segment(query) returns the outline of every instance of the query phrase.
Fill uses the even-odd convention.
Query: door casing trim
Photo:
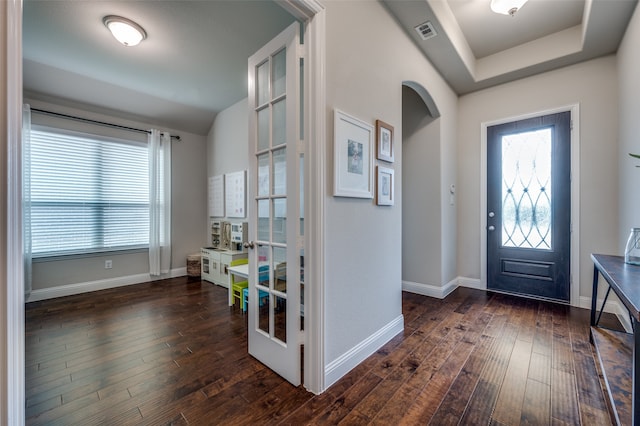
[[[579,221],[580,191],[580,166],[579,103],[505,118],[481,123],[481,146],[480,161],[481,165],[480,194],[480,259],[481,271],[480,288],[486,290],[487,286],[487,237],[486,233],[487,223],[486,211],[487,210],[487,127],[556,113],[569,111],[571,115],[571,220],[570,227],[571,231],[570,258],[570,305],[575,306],[580,306],[580,281],[579,276],[580,272],[579,233],[580,228]]]
[[[306,51],[305,62],[308,66],[305,78],[305,87],[307,94],[305,105],[305,144],[305,177],[304,181],[305,241],[305,279],[314,285],[305,286],[305,328],[303,336],[305,348],[303,385],[309,391],[317,395],[324,391],[327,380],[325,372],[324,325],[325,299],[324,295],[325,257],[324,218],[326,135],[326,12],[321,0],[276,0],[280,5],[298,19],[306,23],[304,42]]]

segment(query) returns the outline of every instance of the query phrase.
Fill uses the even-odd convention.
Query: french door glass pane
[[[281,149],[275,150],[273,152],[273,195],[282,195],[286,194],[286,179],[287,175],[286,170],[286,147]]]
[[[258,156],[258,196],[268,196],[269,194],[270,180],[269,153],[265,153]]]
[[[286,260],[286,248],[280,247],[274,247],[273,250],[274,279],[274,290],[284,293],[286,293],[287,289],[287,275],[286,271],[287,267]]]
[[[286,198],[279,198],[273,200],[274,207],[273,220],[273,242],[285,244],[286,242]]]
[[[269,317],[270,307],[270,297],[265,297],[261,304],[258,305],[258,328],[264,332],[268,334],[269,333],[270,315]]]
[[[263,109],[258,112],[258,150],[262,151],[270,147],[270,143],[269,138],[270,130],[269,126],[270,118],[270,110],[268,107]]]
[[[275,147],[282,144],[286,143],[286,100],[284,99],[273,104],[273,121],[272,125],[273,129],[273,133],[272,146]]]
[[[551,193],[552,186],[551,163],[552,133],[550,128],[508,135],[502,137],[502,246],[507,247],[528,248],[548,250],[552,248]]]
[[[259,241],[270,241],[269,228],[269,220],[270,216],[269,201],[268,199],[258,200],[258,218],[257,237]]]
[[[258,100],[257,104],[262,105],[269,101],[270,98],[269,93],[269,63],[270,62],[266,61],[258,66],[257,73],[257,95]]]
[[[273,98],[276,98],[281,95],[285,93],[286,85],[286,50],[284,49],[279,52],[273,56],[272,60],[273,72]]]
[[[286,336],[286,308],[287,300],[281,297],[275,296],[275,300],[274,325],[274,337],[284,343],[287,341]]]

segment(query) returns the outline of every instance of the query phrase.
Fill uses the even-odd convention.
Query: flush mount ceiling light
[[[146,38],[146,32],[140,25],[128,19],[118,16],[110,15],[103,18],[103,22],[107,28],[111,31],[112,35],[121,43],[126,46],[134,46],[140,43],[144,39]]]
[[[526,0],[491,0],[491,10],[496,13],[507,15],[514,16],[517,11],[528,1]]]

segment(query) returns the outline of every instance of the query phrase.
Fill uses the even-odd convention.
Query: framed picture
[[[394,205],[395,192],[394,187],[394,170],[389,168],[378,166],[377,169],[377,205],[385,205],[390,206]]]
[[[372,153],[373,143],[373,126],[336,109],[334,115],[334,196],[361,198],[373,198],[373,157]]]
[[[394,141],[393,139],[394,127],[380,120],[376,120],[376,128],[377,150],[377,159],[389,162],[394,162]]]

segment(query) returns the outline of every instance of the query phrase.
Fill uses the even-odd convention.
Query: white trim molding
[[[457,278],[458,282],[458,286],[463,287],[481,290],[486,290],[486,285],[484,288],[480,279],[476,279],[463,277],[459,277]]]
[[[329,387],[388,342],[394,337],[404,330],[404,320],[403,315],[400,315],[386,325],[342,355],[330,363],[325,368],[325,385]]]
[[[152,276],[148,273],[139,274],[120,277],[65,285],[43,289],[34,289],[26,303],[32,302],[96,291],[143,283],[188,275],[185,267],[173,269],[167,274],[160,276]]]
[[[413,293],[440,299],[443,299],[456,289],[459,284],[457,278],[442,286],[434,285],[433,284],[419,283],[402,280],[402,290]]]
[[[2,86],[0,92],[7,94],[0,109],[0,127],[3,134],[0,138],[0,154],[2,174],[0,182],[3,197],[0,201],[2,229],[0,233],[0,250],[6,253],[6,258],[0,261],[0,267],[2,288],[0,298],[3,305],[0,309],[0,384],[0,424],[21,425],[25,423],[24,403],[25,399],[24,324],[24,272],[22,242],[22,199],[21,156],[22,100],[22,0],[9,0],[0,5],[0,28],[4,28],[0,37],[0,49],[6,57],[0,58],[0,77]]]
[[[328,387],[324,356],[325,294],[325,232],[324,221],[326,135],[326,13],[323,3],[318,0],[276,0],[279,4],[297,18],[305,23],[304,45],[305,53],[305,123],[305,174],[304,178],[305,244],[305,276],[307,281],[314,284],[305,288],[304,372],[303,385],[309,391],[315,394],[320,394]]]
[[[486,234],[487,220],[486,216],[487,206],[486,192],[487,188],[487,127],[561,112],[571,111],[571,242],[570,269],[571,273],[570,280],[570,302],[572,306],[579,306],[580,282],[580,243],[579,239],[580,221],[579,211],[580,203],[580,114],[579,103],[545,110],[481,123],[481,143],[480,168],[481,172],[480,183],[480,236],[481,289],[487,289],[487,274],[486,270],[487,260],[487,238]]]

